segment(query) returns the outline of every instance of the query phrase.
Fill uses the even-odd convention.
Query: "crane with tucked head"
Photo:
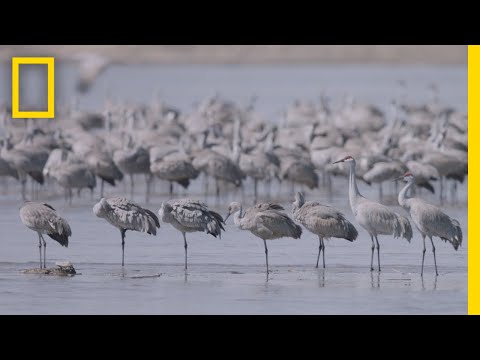
[[[42,235],[45,234],[56,241],[61,245],[65,247],[68,247],[69,238],[72,234],[71,228],[66,220],[60,216],[58,214],[54,208],[48,204],[45,204],[27,201],[20,209],[20,217],[23,224],[30,229],[38,233],[39,241],[40,263],[40,269],[46,268],[46,242]],[[43,243],[43,265],[42,262],[42,241]]]
[[[323,249],[323,268],[325,268],[325,248],[324,239],[337,238],[342,238],[352,242],[358,237],[358,232],[354,226],[347,220],[343,214],[330,206],[324,205],[317,201],[310,201],[306,202],[303,194],[297,191],[293,205],[293,218],[296,222],[301,224],[311,232],[317,235],[320,243],[316,266],[317,269],[320,256]]]
[[[107,199],[103,198],[93,207],[93,211],[96,216],[104,219],[112,225],[119,229],[121,233],[122,245],[122,266],[124,266],[124,258],[125,234],[127,230],[147,233],[151,235],[156,235],[156,229],[161,227],[157,216],[151,211],[141,207],[135,203],[122,197],[113,197]]]
[[[267,273],[267,280],[269,271],[268,264],[268,250],[266,240],[272,240],[287,237],[295,239],[300,239],[302,232],[302,228],[283,212],[284,208],[279,205],[271,203],[264,203],[258,204],[248,209],[243,213],[242,205],[236,202],[232,202],[228,208],[228,214],[225,219],[225,223],[229,216],[234,214],[234,222],[237,227],[243,230],[247,230],[264,241]]]
[[[187,269],[187,250],[188,246],[186,238],[186,233],[195,232],[205,232],[212,235],[212,236],[221,238],[221,231],[225,230],[223,226],[224,222],[221,215],[211,210],[203,203],[199,201],[190,199],[180,199],[178,200],[171,200],[165,203],[162,203],[159,213],[160,219],[165,223],[169,223],[182,233],[184,241],[185,257],[185,272]]]
[[[407,197],[407,192],[416,182],[415,177],[409,172],[395,180],[404,180],[406,183],[405,187],[401,190],[398,196],[398,202],[409,214],[413,222],[422,235],[424,248],[423,249],[421,274],[423,277],[423,272],[426,249],[425,240],[427,235],[431,241],[435,267],[436,276],[438,276],[436,257],[436,250],[432,238],[436,236],[451,244],[456,252],[462,243],[463,236],[460,224],[457,220],[453,219],[443,212],[437,207],[428,203],[421,199],[416,197]]]
[[[380,245],[378,239],[378,235],[392,235],[396,238],[402,237],[410,242],[412,235],[412,229],[410,223],[407,218],[393,211],[385,206],[370,200],[361,195],[358,189],[356,179],[355,168],[356,164],[355,160],[352,156],[348,156],[343,159],[333,163],[335,164],[343,162],[349,164],[349,199],[351,208],[356,220],[369,234],[372,240],[371,267],[371,271],[374,271],[373,264],[374,250],[377,249],[378,267],[378,271],[381,272],[380,261]]]

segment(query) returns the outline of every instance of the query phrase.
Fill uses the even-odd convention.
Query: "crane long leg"
[[[46,242],[43,237],[43,235],[40,235],[41,238],[43,242],[43,266],[46,270],[46,246],[47,246]]]
[[[215,178],[216,194],[216,195],[217,201],[220,195],[220,190],[218,178]]]
[[[373,235],[371,235],[372,244],[371,251],[372,249],[371,258],[371,271],[374,271],[373,265],[373,261],[375,246]]]
[[[130,198],[133,199],[133,195],[134,181],[134,177],[132,172],[130,175]]]
[[[377,249],[378,265],[378,269],[379,273],[381,271],[380,260],[380,245],[378,239],[378,238],[376,235],[375,237]]]
[[[267,280],[268,278],[269,271],[268,262],[268,250],[266,242],[266,240],[264,240],[265,251],[266,259],[267,276]]]
[[[42,269],[42,254],[41,250],[42,246],[41,236],[39,232],[38,234],[39,242],[38,248],[39,247],[40,264],[40,269]]]
[[[147,174],[145,175],[146,185],[145,201],[148,205],[150,198],[150,192],[151,184],[153,179],[153,175],[151,174]]]
[[[184,240],[185,257],[185,272],[187,269],[187,250],[188,246],[186,238],[186,234],[187,233],[183,232],[182,233]]]
[[[26,200],[26,179],[25,179],[23,180],[22,181],[22,200]]]
[[[434,254],[434,259],[435,271],[437,277],[438,275],[438,273],[436,259],[436,250],[434,245],[433,240],[431,236],[429,236],[432,246],[433,256]]]
[[[443,181],[443,176],[440,176],[440,205],[443,205],[443,189],[444,185]]]
[[[319,235],[319,250],[317,258],[316,268],[318,268],[320,255],[323,248],[322,238]]]
[[[104,181],[102,178],[101,183],[100,194],[100,198],[103,198],[104,190]]]
[[[424,262],[426,250],[426,246],[425,239],[427,237],[423,234],[422,233],[423,241],[423,250],[422,261],[421,276],[423,277]]]
[[[256,204],[257,200],[257,191],[258,181],[255,177],[254,182],[254,204]]]
[[[122,268],[124,265],[124,255],[125,239],[125,234],[126,230],[122,229],[119,231],[121,232],[122,244]]]
[[[208,194],[208,176],[205,174],[204,176],[205,196],[209,195]]]
[[[325,270],[325,247],[324,240],[322,237],[321,243],[322,241],[323,255],[323,267]]]

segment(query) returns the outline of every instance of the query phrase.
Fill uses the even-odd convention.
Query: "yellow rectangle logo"
[[[55,118],[54,103],[54,57],[12,57],[12,118]],[[20,111],[19,102],[19,69],[20,65],[26,65],[24,64],[35,65],[47,65],[48,77],[47,75],[48,89],[48,104],[47,111]]]

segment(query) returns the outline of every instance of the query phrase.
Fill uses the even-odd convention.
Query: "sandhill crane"
[[[0,152],[2,157],[12,168],[16,170],[20,179],[22,186],[22,198],[25,199],[26,193],[25,194],[26,188],[27,174],[38,183],[43,184],[44,182],[44,178],[42,172],[44,166],[48,158],[50,150],[43,148],[31,147],[13,148],[9,138],[7,138]]]
[[[387,180],[392,181],[390,180],[399,176],[407,171],[406,165],[399,161],[392,161],[388,162],[376,162],[371,169],[366,172],[363,176],[363,179],[368,183],[379,183],[379,198],[381,202],[383,199],[383,190],[382,183]]]
[[[186,238],[186,233],[195,232],[205,232],[212,235],[212,236],[221,238],[221,230],[225,230],[223,226],[224,222],[222,217],[217,213],[211,210],[203,203],[199,201],[190,199],[179,199],[177,200],[171,200],[162,204],[159,210],[160,219],[165,223],[169,223],[182,233],[184,241],[185,257],[185,270],[187,270],[187,250],[188,246]]]
[[[373,271],[373,262],[375,243],[376,242],[378,262],[378,271],[381,272],[380,261],[380,247],[377,235],[392,235],[396,238],[401,237],[410,242],[412,235],[412,228],[407,218],[401,215],[396,213],[385,206],[367,199],[361,195],[358,189],[356,179],[355,168],[356,164],[355,160],[352,156],[348,156],[343,159],[336,162],[333,164],[344,162],[348,164],[350,168],[349,179],[349,199],[351,208],[356,220],[369,234],[372,240],[371,271]]]
[[[264,180],[269,184],[273,178],[277,178],[280,182],[279,173],[280,160],[273,154],[274,153],[261,151],[255,151],[246,155],[245,153],[240,154],[239,162],[239,166],[243,173],[253,179],[254,183],[254,203],[257,203],[258,185],[258,180]]]
[[[425,188],[432,193],[436,193],[433,185],[429,182],[438,180],[439,176],[438,170],[434,166],[418,161],[411,160],[406,162],[407,167],[410,172],[416,174],[415,179],[417,186]]]
[[[93,196],[93,190],[96,186],[95,174],[90,170],[86,164],[78,163],[80,164],[66,164],[61,166],[50,172],[50,174],[65,190],[65,195],[68,199],[70,206],[72,203],[72,197],[73,199],[72,189],[78,189],[79,194],[82,188],[89,188],[92,192]]]
[[[218,198],[220,193],[218,179],[226,182],[233,183],[236,187],[240,187],[245,176],[239,167],[230,159],[226,156],[218,153],[209,149],[204,149],[195,153],[192,163],[197,170],[202,172],[206,175],[215,178],[216,184],[216,194]]]
[[[434,151],[425,152],[425,156],[422,158],[422,162],[432,165],[437,169],[440,176],[440,202],[442,205],[444,200],[443,193],[444,177],[447,179],[453,179],[462,183],[463,183],[464,179],[468,172],[468,162],[467,153],[463,152],[463,156],[459,157],[449,153]]]
[[[10,176],[16,178],[17,180],[19,179],[17,171],[6,161],[1,157],[0,158],[0,176]]]
[[[63,246],[68,247],[69,238],[72,234],[71,229],[68,223],[64,218],[60,217],[54,208],[47,204],[31,202],[26,202],[20,209],[20,218],[23,224],[30,229],[37,232],[39,240],[40,264],[40,268],[42,268],[42,240],[43,242],[43,268],[46,268],[46,242],[41,234],[45,234],[55,240]]]
[[[151,172],[159,178],[170,182],[170,197],[173,193],[173,182],[177,182],[186,189],[190,184],[190,180],[198,178],[199,170],[195,169],[187,155],[178,152],[165,155],[160,161],[151,162],[150,168]]]
[[[413,222],[422,235],[424,248],[423,249],[421,274],[423,277],[423,271],[426,248],[425,243],[426,236],[429,236],[432,246],[432,250],[434,257],[435,271],[438,277],[438,273],[435,252],[435,248],[432,237],[436,236],[449,243],[453,246],[456,251],[462,243],[463,236],[460,224],[457,220],[451,218],[434,205],[430,204],[419,198],[412,198],[406,196],[408,189],[412,187],[415,183],[415,177],[409,172],[396,180],[404,179],[407,183],[398,196],[398,202],[409,214]]]
[[[85,93],[89,91],[95,80],[101,72],[105,70],[110,63],[109,59],[103,56],[93,53],[78,53],[73,56],[73,59],[77,61],[79,69],[78,77],[76,85],[76,90],[80,93]]]
[[[134,179],[134,174],[144,173],[146,177],[146,201],[148,204],[149,198],[149,193],[152,176],[150,169],[150,165],[149,152],[141,146],[133,149],[119,150],[115,151],[113,155],[113,160],[123,174],[128,174],[130,178],[130,197],[133,197]]]
[[[230,215],[234,214],[234,222],[237,227],[243,230],[247,230],[264,241],[267,273],[267,280],[269,275],[268,260],[268,250],[266,240],[272,240],[284,237],[290,237],[294,239],[300,239],[302,232],[302,228],[298,225],[289,217],[284,213],[280,211],[285,209],[278,204],[266,203],[258,204],[248,209],[242,215],[242,204],[233,201],[228,208],[228,214],[225,219],[225,223]]]
[[[151,211],[141,207],[135,203],[122,197],[113,197],[107,199],[103,198],[93,206],[93,211],[96,216],[104,219],[112,225],[120,230],[122,242],[122,266],[124,266],[124,258],[125,234],[127,230],[147,233],[151,235],[156,235],[157,228],[160,228],[160,224],[157,216]]]
[[[99,151],[94,149],[85,156],[85,160],[89,167],[92,172],[101,179],[100,197],[104,197],[104,181],[111,185],[115,187],[115,181],[123,181],[123,174],[114,162],[112,157],[105,152]]]
[[[325,248],[324,239],[337,238],[342,238],[352,242],[357,238],[358,232],[354,226],[345,217],[342,213],[329,206],[320,203],[316,201],[311,201],[305,202],[304,194],[297,192],[295,196],[295,201],[293,204],[293,218],[296,222],[301,224],[311,232],[317,235],[320,243],[316,266],[318,269],[320,254],[323,249],[323,266],[325,269]]]

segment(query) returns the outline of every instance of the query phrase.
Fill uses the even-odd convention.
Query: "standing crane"
[[[107,199],[103,198],[93,206],[93,211],[96,216],[104,219],[112,225],[120,230],[122,242],[122,266],[124,266],[124,258],[125,234],[127,230],[142,232],[156,236],[156,229],[161,227],[157,216],[151,211],[141,207],[135,203],[122,197],[113,197]]]
[[[31,202],[27,201],[20,209],[20,218],[23,224],[30,229],[37,232],[39,240],[40,264],[40,269],[46,268],[46,242],[42,235],[45,234],[56,241],[61,245],[68,248],[69,237],[72,235],[71,229],[68,223],[64,218],[60,217],[54,208],[47,204]],[[42,241],[43,243],[43,267],[42,264]]]
[[[268,258],[268,250],[266,240],[272,240],[287,237],[295,239],[300,239],[303,229],[284,213],[280,211],[285,209],[279,205],[270,203],[264,203],[258,204],[248,209],[242,214],[242,204],[233,201],[228,208],[228,214],[225,219],[225,223],[230,215],[234,214],[234,222],[237,227],[243,230],[247,230],[264,241],[267,273],[267,280],[269,275]]]
[[[162,203],[159,213],[160,219],[165,223],[169,223],[182,233],[184,241],[185,257],[185,272],[187,269],[187,250],[188,246],[186,238],[186,233],[195,232],[205,232],[212,235],[212,236],[221,238],[221,230],[225,230],[223,226],[224,222],[221,216],[217,213],[211,210],[203,203],[199,201],[190,199],[181,199],[177,200],[171,200],[165,203]]]
[[[293,218],[296,222],[301,224],[311,232],[315,234],[319,237],[319,249],[316,266],[318,268],[320,255],[323,249],[323,268],[325,268],[325,248],[324,239],[337,238],[342,238],[352,242],[358,237],[358,232],[354,226],[345,217],[342,213],[329,206],[321,204],[320,202],[314,201],[305,202],[305,196],[298,191],[295,196],[295,201],[293,204]]]
[[[333,163],[335,164],[343,162],[349,164],[349,199],[351,208],[356,220],[369,234],[372,240],[371,271],[373,271],[373,261],[375,246],[376,244],[378,263],[378,271],[381,272],[380,261],[380,245],[378,239],[378,235],[393,235],[395,239],[401,237],[410,242],[412,235],[412,229],[410,223],[407,218],[393,211],[385,206],[367,199],[360,194],[357,186],[355,168],[356,164],[355,160],[352,156],[348,156],[343,159]]]
[[[406,185],[400,192],[398,196],[398,202],[409,214],[413,222],[422,235],[424,248],[423,249],[421,275],[423,277],[424,260],[426,251],[425,239],[427,235],[431,241],[435,267],[436,276],[438,276],[435,249],[432,237],[436,236],[451,244],[456,252],[462,243],[463,236],[460,224],[457,220],[451,218],[434,205],[430,204],[419,198],[415,197],[407,197],[407,192],[416,182],[415,178],[409,171],[397,179],[406,181]]]

